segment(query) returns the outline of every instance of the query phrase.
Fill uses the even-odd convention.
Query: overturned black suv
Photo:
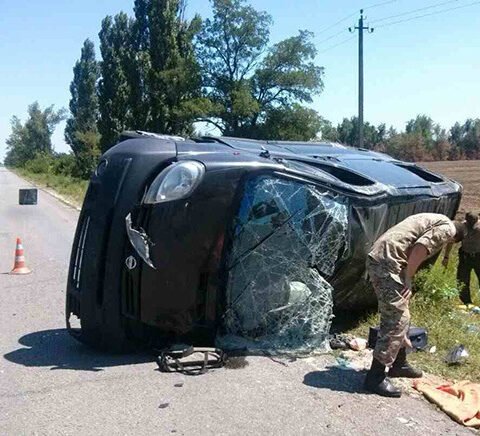
[[[222,137],[188,139],[136,132],[125,134],[117,145],[104,154],[91,180],[80,217],[73,246],[67,288],[66,316],[69,332],[80,341],[103,349],[124,350],[137,343],[178,342],[206,345],[216,341],[225,346],[238,346],[244,341],[255,347],[286,348],[299,345],[318,346],[328,332],[333,310],[358,310],[375,304],[375,297],[364,276],[366,255],[374,240],[387,229],[413,213],[435,212],[454,217],[461,198],[461,187],[456,183],[412,164],[395,160],[386,155],[333,143],[274,142]]]

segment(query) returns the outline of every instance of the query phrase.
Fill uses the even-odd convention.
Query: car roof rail
[[[180,136],[163,134],[143,131],[139,130],[129,130],[123,131],[120,135],[120,140],[118,141],[123,141],[128,139],[144,137],[149,137],[153,138],[170,140],[177,141],[185,141],[186,139]]]

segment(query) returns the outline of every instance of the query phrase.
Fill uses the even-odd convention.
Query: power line
[[[323,29],[318,32],[316,32],[317,36],[324,33],[329,30],[344,22],[352,17],[356,15],[356,13],[353,13],[343,18],[331,25]]]
[[[345,33],[346,31],[347,30],[343,29],[342,30],[320,41],[316,44],[318,45],[322,44],[340,35]]]
[[[386,23],[382,25],[376,26],[377,29],[401,23],[407,22],[418,19],[422,18],[439,14],[450,11],[464,8],[480,4],[480,1],[476,1],[468,4],[450,8],[445,9],[438,11],[409,18],[401,20]]]
[[[344,44],[350,41],[356,37],[354,36],[352,36],[348,38],[343,40],[338,43],[327,48],[323,50],[318,52],[318,54],[321,54],[331,50],[332,49]]]
[[[430,9],[453,3],[460,1],[461,0],[448,0],[424,7],[415,9],[405,12],[381,18],[372,22],[372,24],[403,16]],[[324,33],[333,28],[344,22],[356,14],[357,13],[353,13],[341,19],[329,26],[323,29],[319,32],[317,32],[317,36]],[[323,39],[316,44],[318,45],[323,44],[345,33],[343,29]],[[393,3],[394,3],[400,0],[390,0],[377,3],[373,4],[366,7],[363,9],[371,9]],[[348,41],[349,40],[344,40],[320,52],[322,53],[340,45]],[[395,23],[387,23],[384,25],[376,26],[379,27],[384,27],[391,24],[397,24]],[[411,19],[421,18],[420,16],[418,17],[412,17]],[[438,13],[443,12],[444,11],[438,11]],[[429,13],[424,16],[430,15]]]
[[[328,26],[316,33],[317,36],[322,34],[344,22],[356,15],[356,12],[348,15],[334,23]],[[378,7],[399,1],[400,0],[388,0],[368,6],[362,9],[370,9]],[[321,44],[330,40],[343,33],[344,33],[344,30],[336,33],[324,39],[316,44]]]
[[[374,4],[369,6],[364,7],[363,10],[371,9],[373,8],[382,6],[393,3],[399,0],[388,0],[383,2]]]
[[[348,15],[329,26],[328,26],[321,30],[317,32],[316,33],[317,36],[322,34],[342,23],[346,21],[351,18],[357,14],[356,12],[353,13]],[[390,0],[370,5],[362,9],[370,9],[378,7],[399,1],[400,0]]]
[[[439,7],[445,5],[458,2],[460,0],[448,0],[450,1],[445,1],[437,3],[424,7],[411,10],[398,14],[392,15],[375,20],[374,20],[370,23],[372,24],[388,20],[392,18],[397,18],[402,16],[409,15],[426,10]]]

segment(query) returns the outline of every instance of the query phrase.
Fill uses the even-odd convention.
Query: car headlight
[[[191,194],[200,183],[205,173],[205,167],[200,163],[196,161],[183,161],[172,164],[163,170],[155,179],[148,190],[144,200],[144,204],[153,204],[186,198]]]

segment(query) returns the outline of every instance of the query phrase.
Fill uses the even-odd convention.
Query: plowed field
[[[480,160],[470,160],[468,161],[453,161],[431,162],[421,163],[420,165],[434,172],[439,173],[456,181],[463,185],[464,191],[462,201],[459,212],[463,214],[467,211],[473,210],[480,213]]]

